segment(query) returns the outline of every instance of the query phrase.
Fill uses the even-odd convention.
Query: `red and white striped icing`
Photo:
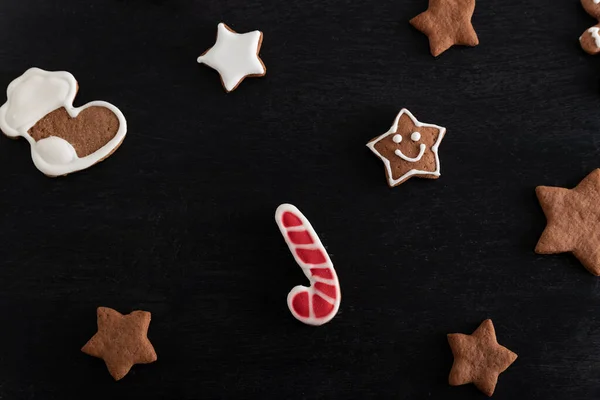
[[[286,242],[296,261],[311,283],[310,287],[298,285],[289,292],[287,299],[289,309],[295,318],[306,324],[318,326],[328,322],[335,316],[339,308],[341,297],[339,282],[333,265],[324,247],[310,223],[296,207],[290,204],[282,204],[277,208],[275,216],[277,224]]]

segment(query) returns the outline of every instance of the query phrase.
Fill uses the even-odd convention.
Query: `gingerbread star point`
[[[454,362],[449,377],[449,385],[456,386],[471,383],[488,396],[492,395],[496,386],[499,374],[505,371],[517,358],[516,354],[497,342],[494,326],[491,320],[487,319],[470,335],[456,333],[448,335],[448,341],[454,357]]]
[[[472,25],[471,20],[475,7],[475,0],[430,0],[428,9],[422,13],[410,20],[411,25],[429,37],[430,47],[431,54],[435,57],[441,54],[454,45],[475,46],[479,44],[478,37]]]
[[[403,108],[396,117],[392,126],[387,132],[368,141],[367,146],[384,164],[388,185],[394,188],[414,176],[423,178],[436,179],[440,177],[440,164],[438,152],[439,146],[447,129],[437,125],[423,123],[417,120],[408,110]]]
[[[570,251],[573,249],[571,240],[571,236],[564,236],[563,231],[568,223],[568,220],[563,223],[561,218],[555,219],[561,215],[561,208],[560,204],[569,191],[568,189],[544,186],[538,186],[536,189],[536,195],[545,215],[548,220],[547,225],[539,239],[534,251],[538,254],[556,254]]]
[[[573,189],[540,186],[536,188],[536,194],[547,220],[546,226],[536,246],[535,252],[539,254],[553,254],[571,252],[590,273],[600,277],[600,233],[598,233],[598,221],[600,221],[600,169],[595,169]]]
[[[98,332],[80,349],[87,354],[104,360],[110,374],[116,380],[122,379],[129,371],[133,365],[151,363],[157,360],[156,352],[147,337],[147,333],[151,318],[151,313],[143,311],[135,311],[127,315],[123,315],[112,309],[104,307],[98,307],[97,314]]]

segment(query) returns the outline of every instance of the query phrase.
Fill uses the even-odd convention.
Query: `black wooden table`
[[[600,163],[600,59],[585,54],[578,46],[578,35],[597,22],[587,16],[577,1],[479,0],[472,21],[482,43],[476,48],[453,48],[435,60],[429,53],[427,38],[408,24],[408,20],[427,8],[427,1],[273,0],[129,0],[4,0],[0,6],[0,90],[31,66],[73,72],[81,87],[75,105],[98,99],[118,105],[130,126],[124,144],[111,158],[87,171],[49,180],[33,167],[27,142],[0,139],[0,399],[193,399],[208,398],[311,399],[315,398],[484,399],[473,386],[449,387],[446,380],[453,360],[445,335],[450,332],[471,333],[485,317],[494,319],[499,342],[519,354],[519,358],[500,378],[494,399],[592,399],[600,397],[600,283],[571,255],[539,256],[532,251],[546,222],[533,191],[536,185],[574,186]],[[302,325],[291,316],[284,301],[289,290],[306,279],[291,257],[273,219],[275,208],[282,202],[294,203],[312,222],[336,265],[342,289],[341,312],[327,325],[317,328]],[[381,162],[364,146],[368,140],[386,131],[403,106],[421,120],[448,128],[440,149],[442,176],[438,181],[414,179],[396,188],[387,187]],[[82,354],[79,349],[96,331],[95,309],[102,304],[126,313],[139,308],[153,313],[149,336],[158,353],[158,363],[135,367],[121,382],[114,383],[102,361]],[[245,80],[235,92],[226,95],[215,72],[196,63],[196,57],[214,43],[217,23],[223,21],[240,32],[258,29],[265,33],[261,55],[268,69],[266,78]]]

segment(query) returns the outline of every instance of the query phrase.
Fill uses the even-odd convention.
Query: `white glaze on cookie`
[[[414,175],[431,175],[440,176],[440,163],[438,153],[439,146],[446,132],[446,128],[432,124],[422,123],[415,118],[407,109],[402,109],[395,119],[390,129],[385,133],[366,144],[384,163],[386,169],[389,185],[392,187]],[[416,127],[436,128],[439,132],[438,136],[431,150],[435,157],[435,163],[436,169],[433,171],[427,171],[415,169],[410,170],[397,179],[393,179],[393,176],[390,161],[386,158],[376,149],[375,145],[384,138],[390,135],[394,135],[393,141],[398,144],[402,139],[398,141],[394,140],[396,136],[401,136],[396,133],[400,119],[405,113]],[[405,156],[398,148],[394,152],[395,155],[408,162],[416,162],[420,161],[424,154],[426,149],[426,145],[421,143],[419,154],[413,158]],[[416,141],[417,136],[414,131],[410,136],[411,140]],[[420,132],[418,140],[421,138]]]
[[[31,68],[22,75],[11,82],[7,89],[7,101],[0,108],[0,128],[7,136],[14,137],[22,136],[30,142],[32,159],[35,165],[40,171],[49,176],[57,176],[64,175],[87,168],[106,158],[118,147],[125,137],[127,129],[126,121],[120,110],[112,104],[102,101],[94,101],[77,108],[73,107],[73,103],[77,90],[77,83],[73,75],[65,71],[50,72],[37,68]],[[42,117],[63,106],[71,117],[75,118],[82,110],[93,106],[105,107],[114,113],[119,121],[119,128],[117,134],[105,145],[96,151],[84,157],[79,158],[72,145],[63,139],[54,136],[43,139],[36,142],[28,132]]]
[[[202,55],[198,57],[197,62],[205,64],[214,69],[220,74],[223,85],[227,92],[234,90],[246,76],[263,76],[267,70],[258,55],[263,33],[258,30],[242,34],[234,32],[227,27],[224,23],[219,23],[216,44]]]
[[[595,42],[596,47],[599,48],[600,48],[600,28],[598,27],[592,27],[588,29],[588,31],[591,35]]]
[[[397,156],[408,162],[417,162],[421,160],[424,154],[426,149],[426,145],[424,144],[420,144],[420,148],[419,152],[417,156],[412,158],[405,155],[405,153],[404,155],[400,149],[396,149],[394,152]]]

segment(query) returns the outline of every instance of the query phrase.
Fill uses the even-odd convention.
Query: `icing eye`
[[[393,136],[392,140],[396,143],[398,144],[399,143],[402,141],[402,136],[399,134],[397,134]]]
[[[419,141],[421,139],[421,135],[420,132],[416,131],[411,134],[411,140],[415,142]]]

